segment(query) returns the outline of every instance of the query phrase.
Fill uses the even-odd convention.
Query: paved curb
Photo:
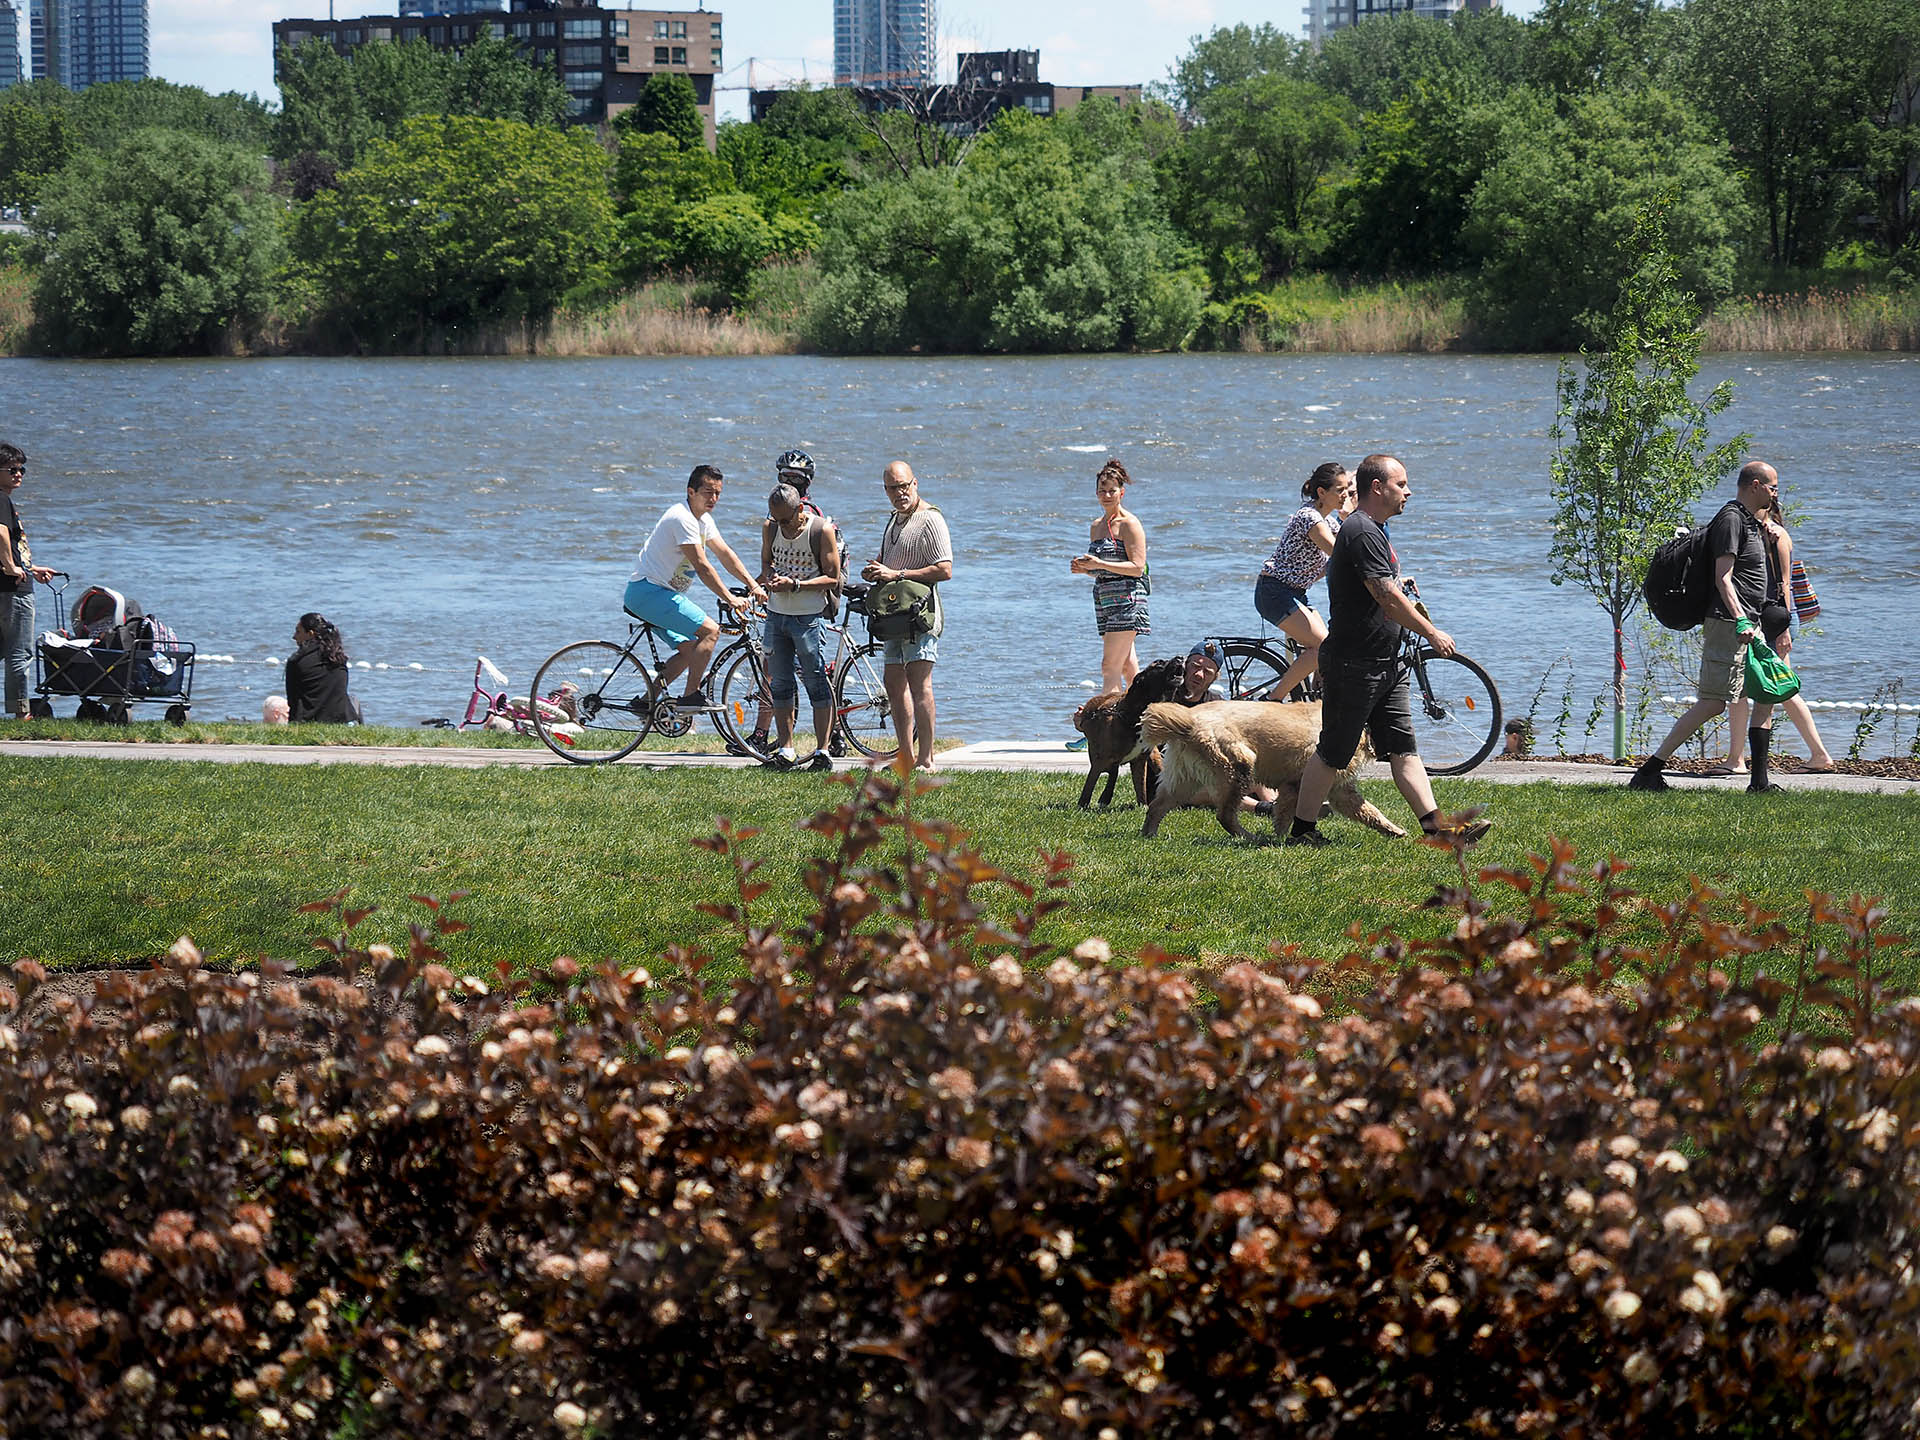
[[[0,741],[0,755],[27,758],[79,758],[124,761],[161,760],[240,764],[308,765],[312,764],[433,765],[458,769],[567,767],[567,763],[540,749],[475,749],[429,746],[318,746],[38,740]],[[1054,742],[991,741],[965,745],[938,756],[942,770],[1085,774],[1085,757]],[[1465,779],[1502,784],[1556,783],[1566,785],[1623,786],[1632,772],[1623,767],[1567,762],[1489,760]],[[1906,795],[1920,794],[1920,782],[1872,776],[1782,773],[1776,777],[1787,790]],[[661,769],[696,767],[753,769],[757,761],[723,755],[649,754],[620,762],[622,766]],[[1744,789],[1743,777],[1671,776],[1676,792],[1702,788]],[[1363,778],[1387,779],[1387,766],[1375,761],[1362,769]],[[856,768],[843,759],[835,769]]]

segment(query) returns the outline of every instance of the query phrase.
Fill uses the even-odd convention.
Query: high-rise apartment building
[[[0,0],[0,91],[21,83],[24,77],[21,56],[19,17],[12,0]]]
[[[1430,18],[1445,18],[1464,11],[1478,12],[1498,8],[1498,0],[1310,0],[1304,10],[1307,39],[1316,50],[1327,34],[1371,19],[1392,15],[1414,14]]]
[[[885,87],[922,87],[934,85],[938,74],[936,0],[834,0],[835,84],[842,86]]]
[[[146,79],[149,72],[149,25],[147,0],[31,0],[30,21],[32,78],[50,78],[75,91],[95,84]]]

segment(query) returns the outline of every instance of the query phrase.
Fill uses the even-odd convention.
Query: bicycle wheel
[[[867,758],[887,760],[898,754],[898,739],[892,724],[891,706],[883,683],[882,646],[871,642],[848,653],[834,675],[834,700],[840,732],[854,749]]]
[[[532,685],[535,732],[547,747],[562,758],[580,764],[611,763],[632,752],[654,727],[656,710],[666,703],[645,667],[622,647],[607,641],[584,641],[561,648],[539,668]],[[542,698],[552,700],[558,711],[573,710],[573,721],[538,701]]]
[[[1223,642],[1224,663],[1219,677],[1231,699],[1253,701],[1279,700],[1284,698],[1277,693],[1277,685],[1286,667],[1286,660],[1267,643],[1238,640]],[[1297,686],[1295,698],[1300,697]]]
[[[765,747],[753,745],[750,738],[755,720],[763,703],[770,702],[770,692],[760,651],[748,644],[736,643],[716,659],[710,675],[718,677],[717,685],[711,692],[721,707],[713,715],[714,726],[729,742],[756,760],[766,760],[773,749],[771,742]]]
[[[1422,647],[1412,661],[1411,702],[1413,726],[1421,757],[1429,774],[1456,775],[1472,770],[1493,751],[1501,735],[1502,707],[1497,688],[1481,665],[1461,655],[1442,657]]]

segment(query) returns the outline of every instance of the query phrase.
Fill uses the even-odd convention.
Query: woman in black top
[[[285,664],[286,695],[292,722],[349,723],[357,718],[348,691],[347,657],[338,629],[322,615],[310,612],[301,617],[294,632],[295,652]]]

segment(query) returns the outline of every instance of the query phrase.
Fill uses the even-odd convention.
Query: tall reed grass
[[[1889,291],[1860,285],[1850,289],[1812,287],[1801,293],[1765,293],[1724,302],[1705,321],[1705,349],[1721,351],[1900,351],[1920,349],[1920,289]]]
[[[581,312],[563,311],[543,333],[527,338],[529,349],[511,352],[554,356],[713,355],[767,355],[792,353],[797,347],[793,332],[750,314],[711,311],[695,303],[693,287],[684,283],[656,282],[628,295],[609,308]]]
[[[25,353],[27,334],[33,318],[32,283],[28,271],[18,266],[0,266],[0,355],[15,355]]]

